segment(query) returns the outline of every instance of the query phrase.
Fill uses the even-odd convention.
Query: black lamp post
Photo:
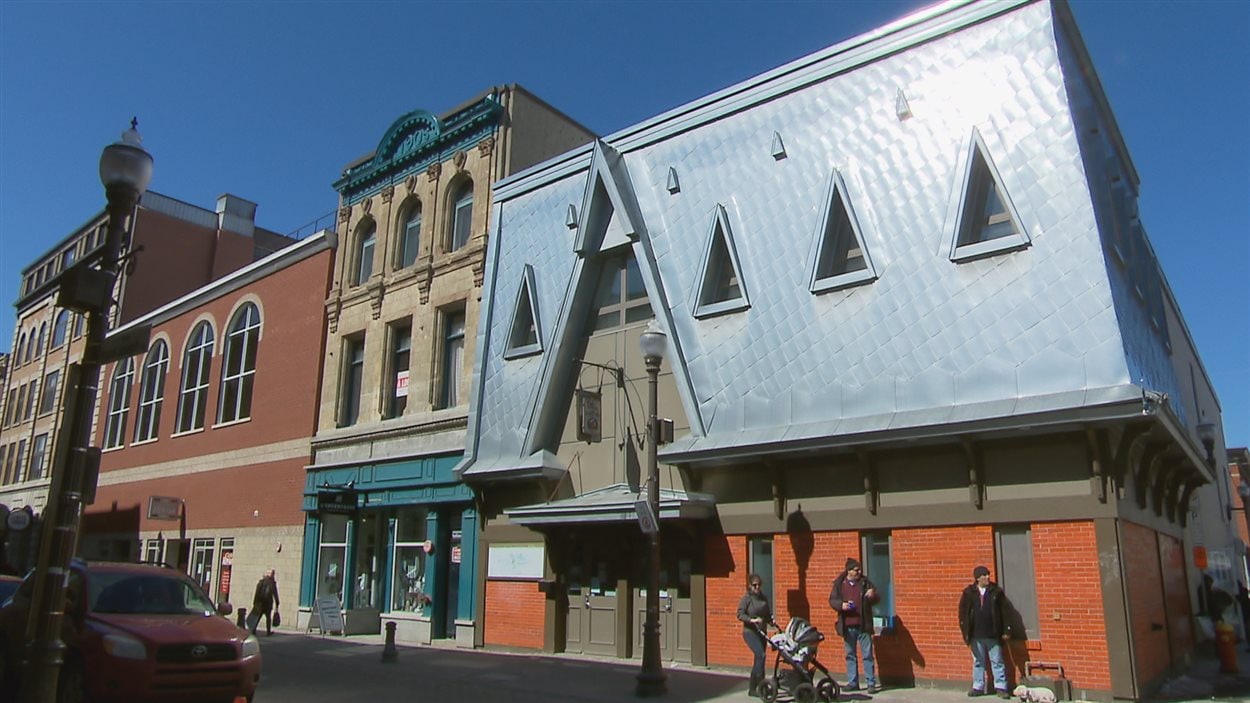
[[[27,703],[52,703],[57,700],[58,683],[65,645],[60,639],[70,563],[76,548],[82,508],[94,495],[100,454],[90,447],[95,393],[102,364],[111,359],[104,342],[123,243],[133,211],[151,178],[153,158],[141,145],[135,119],[120,141],[104,147],[98,171],[106,191],[108,222],[103,251],[61,272],[57,277],[59,287],[57,305],[84,313],[87,321],[86,342],[81,360],[68,369],[63,428],[55,445],[48,498],[43,514],[43,528],[26,633],[30,648],[26,673],[21,690],[21,700]]]
[[[646,616],[643,635],[643,655],[641,669],[637,676],[636,695],[643,697],[659,696],[666,692],[666,676],[662,667],[660,655],[659,594],[660,583],[659,484],[657,449],[660,438],[660,423],[658,417],[658,376],[666,348],[667,336],[653,319],[640,338],[640,346],[648,375],[647,500],[652,515],[655,519],[655,530],[650,535],[650,560],[646,596]]]

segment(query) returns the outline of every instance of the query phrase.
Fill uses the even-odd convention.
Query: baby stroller
[[[824,635],[804,619],[795,617],[791,619],[785,629],[766,639],[777,654],[771,676],[766,676],[760,685],[760,696],[767,703],[773,703],[783,691],[790,695],[796,703],[814,703],[818,700],[828,703],[839,699],[840,688],[823,665],[816,658],[819,643],[824,640]],[[783,671],[781,665],[783,660],[790,668]],[[818,680],[817,673],[822,675]]]

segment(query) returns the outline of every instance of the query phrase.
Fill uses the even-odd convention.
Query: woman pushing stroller
[[[766,650],[767,652],[766,627],[770,625],[776,628],[768,598],[762,593],[762,578],[757,574],[753,573],[748,576],[748,587],[738,606],[737,617],[743,624],[743,638],[753,654],[754,658],[750,676],[748,696],[759,697],[760,693],[759,689],[764,676]]]

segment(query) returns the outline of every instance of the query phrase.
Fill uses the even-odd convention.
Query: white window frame
[[[221,390],[219,399],[218,422],[223,423],[242,421],[251,418],[251,405],[254,392],[256,365],[261,328],[261,319],[258,306],[249,301],[236,312],[227,329],[222,356]]]
[[[134,360],[128,357],[117,362],[110,382],[109,401],[103,449],[112,449],[124,446],[131,391],[134,379]]]
[[[207,406],[207,394],[210,382],[211,370],[211,361],[215,344],[215,335],[211,324],[206,321],[202,321],[195,326],[183,356],[182,371],[175,435],[203,429]]]
[[[168,370],[169,358],[168,346],[164,340],[158,340],[149,351],[145,358],[140,385],[140,397],[138,405],[134,439],[136,443],[152,440],[158,437],[166,374]]]

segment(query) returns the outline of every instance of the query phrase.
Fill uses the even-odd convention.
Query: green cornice
[[[466,147],[482,132],[495,127],[504,108],[493,93],[441,119],[424,110],[415,110],[402,116],[389,127],[371,158],[345,170],[344,175],[332,184],[343,200],[347,201],[383,182],[396,180],[422,168],[464,142]]]

